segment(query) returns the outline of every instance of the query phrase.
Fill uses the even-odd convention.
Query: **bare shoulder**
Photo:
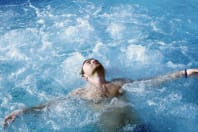
[[[122,86],[126,83],[132,83],[133,81],[134,80],[123,78],[115,78],[117,79],[112,79],[111,82],[112,83],[119,86]]]
[[[81,97],[83,96],[85,92],[85,88],[78,88],[74,90],[69,93],[68,96],[72,96]]]

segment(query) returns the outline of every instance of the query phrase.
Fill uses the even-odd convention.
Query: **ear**
[[[84,80],[88,81],[88,76],[86,74],[82,74],[84,75],[82,76]]]

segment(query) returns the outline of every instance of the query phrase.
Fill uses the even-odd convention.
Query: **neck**
[[[102,88],[102,87],[106,82],[105,78],[102,76],[94,76],[88,79],[89,84],[90,84],[97,88]]]

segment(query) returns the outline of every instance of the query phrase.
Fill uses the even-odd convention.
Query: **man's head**
[[[81,73],[80,73],[82,77],[89,77],[95,74],[96,73],[97,73],[103,76],[105,75],[105,71],[104,68],[101,63],[97,60],[93,58],[89,58],[91,59],[86,59],[83,63],[81,71]]]

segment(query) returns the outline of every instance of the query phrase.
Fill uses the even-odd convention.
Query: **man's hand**
[[[22,114],[23,111],[21,110],[16,110],[14,111],[7,116],[6,116],[4,120],[3,125],[4,128],[9,124],[13,122],[18,115]]]
[[[198,74],[198,69],[187,69],[187,75],[189,76],[193,76],[193,75],[197,76]]]

